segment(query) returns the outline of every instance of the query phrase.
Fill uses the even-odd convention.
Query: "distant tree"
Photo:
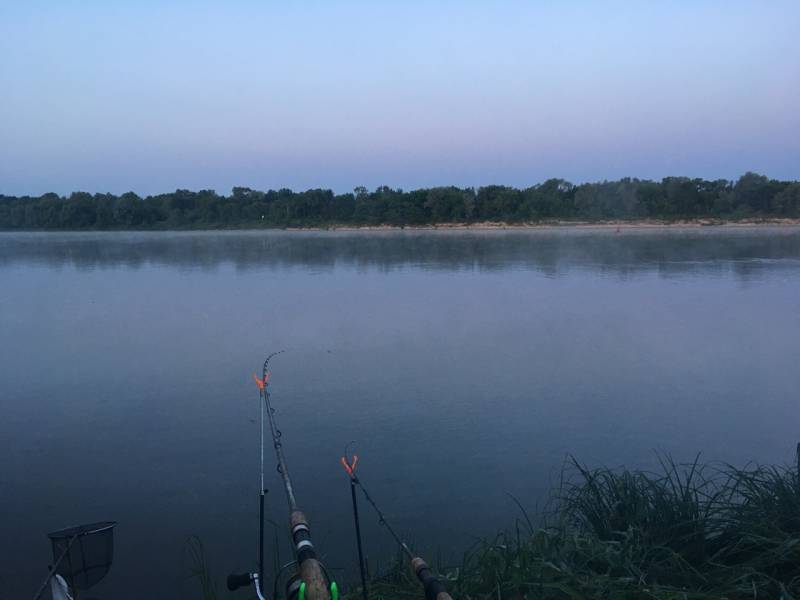
[[[772,206],[776,213],[788,217],[800,217],[800,183],[794,182],[784,187],[775,197]]]
[[[352,221],[355,208],[355,195],[350,193],[337,195],[333,198],[332,219],[334,223],[348,223]]]
[[[97,216],[97,207],[91,194],[84,192],[75,192],[70,195],[66,202],[62,203],[62,213],[61,220],[69,224],[71,228],[78,229],[85,229],[94,227]]]
[[[141,198],[133,192],[126,192],[118,200],[114,209],[114,222],[121,227],[126,228],[136,227],[141,225],[140,206],[141,202]]]
[[[370,197],[366,188],[362,186],[359,186],[354,189],[354,203],[353,220],[354,222],[363,224],[369,222],[369,209]]]
[[[114,210],[117,199],[113,194],[95,194],[93,199],[96,208],[95,217],[95,227],[99,229],[109,229],[114,227]]]
[[[620,180],[574,185],[561,179],[552,179],[522,190],[506,186],[485,186],[478,189],[449,186],[409,191],[381,186],[370,192],[363,186],[355,188],[353,193],[335,195],[331,190],[315,189],[297,192],[287,189],[260,191],[245,187],[234,187],[229,196],[221,196],[213,190],[182,190],[143,198],[131,192],[120,195],[76,192],[65,198],[52,193],[37,197],[0,195],[0,229],[125,229],[320,226],[335,224],[410,224],[488,221],[516,222],[555,219],[632,219],[645,217],[670,220],[703,217],[740,218],[752,215],[800,217],[800,182],[777,181],[755,173],[746,173],[735,182],[681,177],[668,177],[659,182],[625,178]]]
[[[522,193],[517,189],[505,186],[493,185],[479,188],[476,198],[476,217],[480,220],[493,221],[511,221],[520,220],[519,209],[522,199]]]
[[[765,176],[750,172],[742,175],[733,188],[736,197],[736,201],[739,206],[747,206],[751,212],[758,214],[767,214],[771,212],[773,207],[772,202],[773,198],[785,188],[785,184],[775,181],[769,179]]]
[[[583,218],[596,219],[628,219],[642,216],[645,212],[639,200],[638,193],[638,182],[630,179],[625,179],[615,182],[604,182],[596,184],[585,184],[577,188],[574,201],[577,214]]]
[[[430,216],[431,222],[463,222],[469,220],[474,212],[474,198],[472,194],[455,187],[440,187],[427,190],[427,197],[424,206]]]
[[[560,219],[566,219],[571,217],[573,212],[574,186],[570,183],[561,179],[550,179],[541,184],[522,190],[521,206],[518,211],[521,218],[525,220]]]

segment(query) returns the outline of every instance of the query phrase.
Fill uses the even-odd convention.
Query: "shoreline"
[[[422,231],[457,230],[517,230],[571,228],[580,229],[653,229],[718,227],[732,228],[790,226],[800,226],[800,218],[775,218],[773,219],[751,219],[736,221],[727,221],[708,219],[669,221],[646,220],[634,221],[616,221],[612,220],[594,221],[552,221],[521,223],[489,222],[465,223],[447,223],[420,225],[338,225],[311,227],[296,227],[270,228],[275,230],[296,232],[309,231],[401,231],[405,230]]]
[[[568,229],[634,230],[639,229],[658,230],[656,229],[707,228],[711,229],[730,228],[779,227],[783,226],[800,227],[800,218],[761,218],[763,219],[728,220],[702,219],[667,221],[654,220],[622,221],[609,220],[595,221],[567,221],[561,220],[518,223],[495,222],[457,223],[446,223],[415,225],[355,225],[345,224],[337,225],[297,227],[293,226],[281,227],[250,227],[246,226],[225,228],[217,227],[180,228],[81,229],[0,229],[0,233],[76,233],[99,232],[107,233],[148,232],[261,231],[308,232],[356,232],[429,231],[482,231]]]

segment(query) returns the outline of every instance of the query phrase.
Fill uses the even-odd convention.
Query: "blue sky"
[[[135,2],[107,1],[0,2],[0,193],[167,191],[180,187],[228,192],[231,186],[353,189],[357,185],[411,188],[439,185],[532,184],[553,176],[577,182],[629,176],[656,178],[674,174],[731,179],[750,169],[778,178],[800,179],[800,1],[683,1],[419,2],[415,1],[327,2]]]

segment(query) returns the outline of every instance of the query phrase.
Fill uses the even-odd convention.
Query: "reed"
[[[510,498],[521,513],[512,529],[479,542],[465,552],[459,564],[448,568],[439,567],[440,577],[454,599],[463,600],[571,600],[581,598],[688,600],[800,599],[800,462],[792,466],[750,465],[744,468],[701,463],[699,456],[687,464],[678,464],[668,457],[659,457],[660,467],[655,472],[623,469],[590,468],[572,458],[566,465],[560,487],[555,490],[548,509],[531,517],[517,498]],[[420,600],[424,595],[402,554],[398,552],[391,567],[371,580],[368,596],[373,600]],[[204,600],[218,598],[200,540],[192,536],[186,544],[192,576],[198,579]],[[360,590],[354,589],[344,596],[346,600],[361,600]]]
[[[187,539],[184,545],[185,556],[188,563],[189,578],[197,580],[200,586],[202,600],[217,600],[218,596],[216,582],[212,579],[210,568],[206,559],[204,546],[199,536],[191,535]]]
[[[698,457],[689,464],[677,464],[668,457],[660,457],[660,467],[656,472],[587,467],[573,459],[567,465],[562,484],[554,493],[551,510],[539,515],[536,526],[525,513],[513,530],[481,542],[467,552],[459,566],[443,570],[442,576],[452,596],[461,600],[610,598],[702,599],[800,598],[800,478],[798,467],[703,465]],[[370,586],[370,598],[377,600],[422,598],[418,583],[400,566]]]

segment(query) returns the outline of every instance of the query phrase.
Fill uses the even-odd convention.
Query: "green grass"
[[[566,467],[560,488],[554,491],[548,510],[531,518],[517,500],[512,497],[521,513],[512,529],[476,544],[465,553],[459,565],[437,570],[454,600],[568,600],[585,598],[685,600],[736,599],[800,599],[800,478],[798,467],[703,465],[698,458],[689,464],[678,464],[664,457],[657,472],[587,467],[573,459]],[[370,583],[370,600],[421,600],[425,595],[400,555],[396,566]],[[193,539],[188,550],[205,599],[217,598],[199,540]],[[351,588],[345,600],[361,600],[360,590]]]
[[[524,512],[513,531],[479,543],[464,556],[461,566],[441,570],[451,596],[459,600],[615,598],[628,599],[800,598],[800,482],[797,467],[737,467],[703,465],[698,461],[680,465],[664,458],[657,472],[588,468],[573,460],[565,472],[565,481],[554,495],[553,509],[540,517],[536,527]],[[370,586],[370,598],[376,600],[423,598],[419,585],[407,571],[406,564]],[[352,591],[346,598],[356,600],[361,594]]]
[[[201,595],[202,600],[217,600],[218,596],[216,582],[213,580],[209,566],[206,560],[204,547],[202,542],[198,536],[189,536],[185,543],[184,550],[189,567],[189,577],[197,580],[200,587]]]

